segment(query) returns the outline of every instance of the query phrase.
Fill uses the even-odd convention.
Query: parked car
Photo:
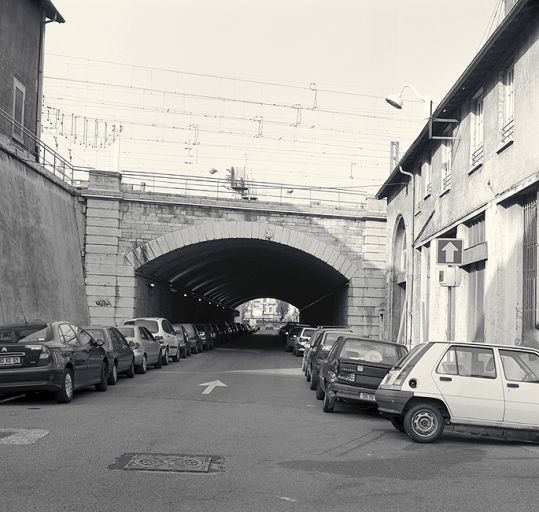
[[[106,391],[109,361],[101,343],[94,340],[90,334],[76,325],[61,321],[52,323],[36,323],[21,325],[8,325],[0,327],[0,394],[39,391],[53,392],[57,401],[63,403],[71,402],[75,390],[92,385],[98,391]]]
[[[381,382],[392,367],[408,352],[404,345],[392,342],[376,340],[348,334],[345,336],[339,337],[331,349],[326,359],[320,364],[320,372],[316,392],[317,399],[324,399],[323,406],[324,412],[333,412],[337,400],[352,403],[361,403],[376,406],[375,392]]]
[[[203,343],[196,330],[194,324],[188,323],[183,323],[181,324],[175,324],[177,328],[179,325],[184,331],[190,347],[191,353],[196,354],[203,352]]]
[[[311,339],[311,345],[305,357],[305,370],[306,379],[310,384],[310,389],[315,390],[317,388],[321,362],[326,359],[333,345],[339,337],[349,335],[351,331],[347,330],[325,329],[316,332]]]
[[[161,344],[162,354],[162,365],[168,365],[169,357],[170,357],[175,361],[180,361],[181,349],[180,344],[182,340],[177,336],[174,328],[170,322],[165,318],[153,317],[146,317],[144,318],[137,318],[125,321],[123,325],[132,325],[136,322],[146,327],[152,334],[155,339]]]
[[[135,371],[141,374],[146,373],[148,366],[152,365],[157,369],[161,368],[162,364],[162,348],[160,342],[155,340],[152,334],[144,325],[140,325],[138,322],[134,325],[129,325],[117,326],[120,333],[125,337],[134,353]]]
[[[214,348],[214,344],[211,338],[211,334],[206,324],[194,324],[195,329],[198,335],[202,342],[203,350],[210,350]]]
[[[311,336],[316,332],[315,328],[306,327],[308,328],[302,328],[297,338],[293,339],[293,346],[292,350],[293,354],[297,357],[302,357],[306,347],[310,345]]]
[[[187,334],[180,324],[172,324],[176,334],[180,340],[180,358],[186,358],[191,356],[191,345],[188,338]]]
[[[84,329],[98,342],[102,340],[109,364],[108,385],[115,385],[118,379],[118,374],[125,374],[128,378],[133,378],[135,373],[135,365],[134,354],[128,342],[120,331],[116,327],[110,326],[91,326]]]
[[[458,426],[462,428],[479,427],[491,432],[508,431],[539,431],[539,350],[530,348],[483,343],[454,342],[432,342],[416,345],[406,358],[392,368],[377,390],[376,395],[379,411],[390,418],[394,427],[407,433],[412,440],[421,443],[433,442],[440,438],[446,425]]]
[[[293,351],[295,341],[299,338],[304,328],[309,328],[312,326],[304,325],[295,325],[289,332],[286,338],[285,343],[285,351],[289,352]]]

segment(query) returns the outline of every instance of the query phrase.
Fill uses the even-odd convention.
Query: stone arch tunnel
[[[351,212],[260,203],[193,198],[167,193],[136,191],[124,186],[118,173],[92,172],[87,190],[82,190],[80,202],[83,206],[85,269],[87,300],[92,323],[119,323],[134,316],[164,316],[173,321],[233,320],[236,307],[251,299],[269,297],[285,301],[299,308],[302,321],[312,324],[346,324],[359,329],[366,335],[378,336],[385,293],[385,214],[378,205],[360,204]]]

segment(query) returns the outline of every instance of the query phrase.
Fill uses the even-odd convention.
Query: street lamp
[[[403,85],[399,94],[392,94],[385,98],[388,103],[395,108],[402,109],[403,103],[403,93],[406,88],[410,88],[415,94],[418,98],[424,102],[425,111],[424,118],[428,120],[432,115],[432,98],[428,95],[421,95],[413,85],[408,83]]]

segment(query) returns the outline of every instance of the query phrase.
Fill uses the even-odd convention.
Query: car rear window
[[[192,336],[196,334],[194,330],[194,328],[192,324],[182,324],[187,333],[188,334]]]
[[[299,335],[303,328],[299,327],[296,327],[291,330],[290,335]]]
[[[377,342],[373,340],[347,339],[343,345],[340,354],[341,358],[377,363],[381,363],[389,365],[393,365],[400,359],[400,354],[397,347],[389,344]]]
[[[157,322],[152,320],[139,319],[141,320],[132,321],[127,322],[127,325],[134,325],[146,327],[152,334],[160,332],[159,331],[159,326]]]
[[[403,357],[394,368],[398,369],[410,366],[414,367],[423,355],[432,345],[431,343],[424,343],[416,345],[405,357]]]
[[[33,338],[41,337],[41,340],[35,339],[31,341],[45,341],[46,331],[46,325],[36,325],[34,326],[24,326],[18,327],[0,328],[0,343],[17,343],[22,340],[27,341],[25,338],[37,333],[40,333],[39,336]]]
[[[330,348],[335,342],[339,337],[343,336],[343,334],[341,333],[327,333],[327,334],[323,342],[323,347],[326,348]]]
[[[134,327],[120,326],[122,327],[118,327],[118,330],[126,337],[133,338],[134,336]]]
[[[311,337],[316,330],[317,329],[304,329],[302,336],[307,337]]]

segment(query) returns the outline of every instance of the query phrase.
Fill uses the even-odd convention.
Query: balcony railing
[[[478,147],[471,153],[471,167],[473,168],[479,165],[479,164],[483,163],[484,153],[484,146],[482,145]]]
[[[513,140],[514,134],[514,119],[511,119],[510,121],[505,124],[502,128],[501,133],[502,145],[505,144],[510,141]]]

